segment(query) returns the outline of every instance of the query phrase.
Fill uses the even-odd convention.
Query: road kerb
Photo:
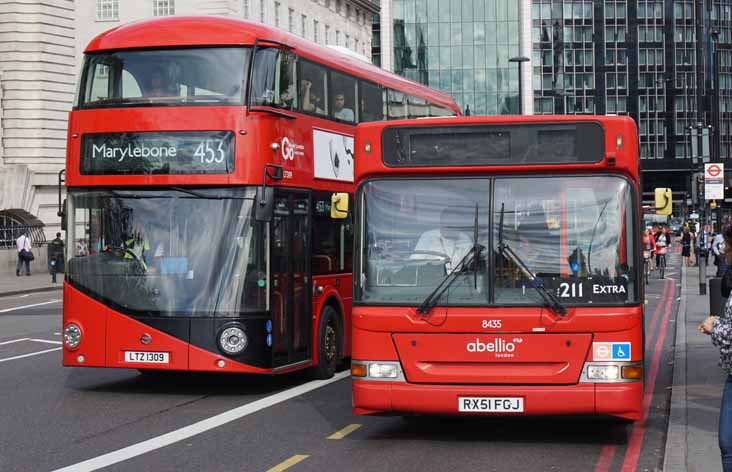
[[[681,278],[681,293],[678,311],[676,319],[676,338],[674,344],[673,380],[669,420],[668,424],[663,468],[664,472],[681,472],[687,470],[687,401],[686,382],[687,378],[686,371],[687,346],[686,341],[686,315],[687,299],[686,294],[687,270],[682,263]]]

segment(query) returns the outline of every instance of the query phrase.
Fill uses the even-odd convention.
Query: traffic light
[[[703,175],[696,175],[696,183],[695,204],[699,205],[703,205],[705,200],[704,187],[704,179]]]

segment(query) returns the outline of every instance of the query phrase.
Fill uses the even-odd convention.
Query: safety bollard
[[[706,295],[706,258],[700,255],[697,255],[697,264],[699,271],[699,295]]]

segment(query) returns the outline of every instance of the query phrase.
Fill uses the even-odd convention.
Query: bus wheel
[[[326,306],[321,313],[318,329],[318,363],[315,367],[315,377],[319,379],[324,379],[331,378],[335,372],[338,359],[338,354],[340,343],[340,338],[338,326],[338,319],[336,311],[330,306]]]

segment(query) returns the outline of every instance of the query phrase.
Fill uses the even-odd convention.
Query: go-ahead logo
[[[282,158],[285,160],[289,160],[291,161],[295,159],[295,156],[304,156],[304,146],[290,141],[287,137],[283,137],[281,144],[281,148]]]
[[[466,347],[468,352],[480,353],[485,352],[490,353],[494,353],[496,357],[514,357],[514,353],[518,344],[523,342],[522,338],[514,338],[511,342],[501,338],[497,338],[488,342],[484,342],[477,338],[473,342],[469,342]]]

